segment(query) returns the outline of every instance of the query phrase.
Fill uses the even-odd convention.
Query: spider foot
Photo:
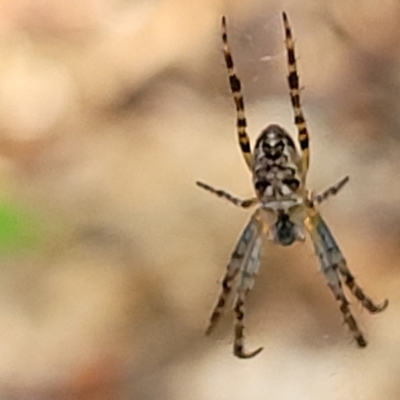
[[[388,299],[386,299],[381,303],[376,305],[374,304],[372,308],[371,307],[370,312],[374,314],[375,313],[379,313],[385,310],[387,307],[389,303]]]
[[[359,334],[354,337],[356,341],[359,348],[363,348],[367,347],[368,342],[366,340],[363,335]]]
[[[238,358],[245,359],[252,358],[259,354],[263,349],[263,347],[261,347],[249,353],[246,353],[244,350],[243,346],[235,346],[234,351],[234,355],[238,357]]]

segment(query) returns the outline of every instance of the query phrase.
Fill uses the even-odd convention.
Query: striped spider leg
[[[354,318],[349,307],[349,303],[342,288],[342,281],[367,310],[373,313],[382,312],[388,305],[388,299],[384,300],[381,304],[375,304],[362,290],[355,281],[354,277],[348,268],[345,260],[337,244],[328,227],[313,205],[323,202],[331,196],[337,194],[350,179],[347,175],[336,184],[330,187],[320,194],[313,197],[311,201],[304,201],[307,213],[304,225],[313,242],[315,251],[320,261],[321,269],[327,280],[329,286],[340,303],[340,310],[359,347],[366,347],[367,343]],[[295,121],[298,131],[298,138],[302,154],[302,161],[303,183],[304,185],[309,163],[309,136],[304,116],[301,108],[299,80],[297,70],[293,38],[290,25],[286,13],[283,13],[283,21],[285,33],[285,42],[287,53],[288,69],[289,73],[288,80],[291,101],[295,116]]]
[[[217,189],[214,188],[205,183],[197,181],[196,184],[200,187],[212,193],[221,198],[224,198],[235,205],[244,208],[248,208],[258,203],[258,199],[256,198],[247,199],[243,200],[231,195],[231,194],[223,190]]]
[[[349,176],[346,176],[343,178],[335,184],[331,186],[323,192],[317,195],[313,196],[312,197],[312,202],[316,204],[319,204],[326,200],[333,195],[336,195],[344,186],[349,180]]]
[[[309,165],[309,136],[305,120],[301,106],[300,97],[299,77],[298,77],[296,60],[293,36],[292,37],[291,28],[286,13],[283,11],[283,21],[285,33],[285,44],[287,52],[287,61],[289,74],[287,78],[289,86],[290,97],[295,116],[295,120],[294,121],[298,131],[298,140],[300,145],[302,162],[301,168],[302,172],[303,184],[304,184]]]
[[[246,354],[244,347],[244,327],[245,305],[246,296],[251,289],[254,283],[254,278],[259,269],[260,261],[260,255],[262,244],[262,222],[259,217],[259,210],[256,210],[250,219],[240,237],[228,263],[226,272],[222,281],[222,289],[211,315],[209,324],[206,330],[207,335],[211,333],[222,315],[232,291],[235,286],[236,297],[234,301],[234,310],[236,317],[234,347],[234,354],[240,358],[249,358],[254,356],[263,350],[261,348]]]
[[[381,312],[388,306],[388,300],[377,305],[367,296],[356,282],[334,238],[325,222],[315,207],[339,192],[349,180],[348,175],[321,193],[315,195],[305,187],[310,158],[309,145],[309,135],[301,105],[299,79],[297,71],[293,37],[287,16],[283,12],[283,21],[289,74],[287,78],[300,152],[291,136],[281,126],[274,124],[267,126],[258,137],[252,153],[246,129],[246,121],[240,81],[236,74],[228,41],[225,16],[222,20],[222,29],[223,51],[228,73],[230,86],[236,105],[237,132],[240,147],[245,160],[251,171],[256,197],[241,200],[223,190],[216,189],[202,182],[197,182],[198,186],[242,208],[257,207],[241,235],[228,263],[227,269],[222,281],[222,289],[211,315],[206,334],[210,334],[221,317],[231,294],[235,295],[233,309],[236,316],[234,343],[234,354],[240,358],[250,358],[260,353],[262,348],[246,353],[244,343],[244,319],[246,298],[254,283],[254,278],[259,269],[263,235],[268,231],[268,239],[282,246],[288,246],[297,241],[304,242],[306,232],[313,242],[316,255],[319,259],[321,270],[327,281],[329,287],[340,304],[341,313],[359,347],[365,347],[367,342],[351,312],[350,304],[345,294],[343,286],[347,286],[353,296],[371,313]]]
[[[229,83],[233,96],[236,108],[237,118],[237,131],[239,144],[244,158],[247,165],[251,170],[253,161],[251,150],[250,141],[246,131],[247,124],[245,114],[244,99],[241,90],[241,83],[235,71],[233,59],[228,43],[226,24],[226,19],[223,15],[222,20],[222,33],[223,51],[229,78]]]
[[[344,319],[359,347],[367,347],[367,342],[356,321],[350,310],[349,303],[344,292],[342,285],[343,281],[352,293],[370,313],[377,313],[383,311],[388,305],[388,300],[384,300],[381,304],[375,304],[369,297],[364,294],[363,290],[359,287],[347,266],[346,262],[336,242],[324,220],[311,204],[305,224],[306,228],[313,242],[316,254],[319,258],[321,269],[328,283],[329,287],[340,304],[340,311],[342,312]]]

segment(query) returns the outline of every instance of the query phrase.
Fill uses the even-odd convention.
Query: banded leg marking
[[[339,249],[337,244],[325,222],[319,214],[314,208],[309,208],[309,217],[305,220],[305,225],[314,245],[315,252],[320,261],[321,270],[327,280],[329,288],[331,289],[335,297],[340,303],[340,310],[344,319],[359,347],[367,347],[367,342],[356,321],[350,310],[349,303],[345,295],[340,277],[340,274],[344,274],[344,268],[350,273],[345,264],[345,260]],[[344,281],[349,287],[349,282]],[[359,300],[361,298],[356,295]]]
[[[350,310],[349,303],[344,294],[340,281],[338,276],[337,282],[339,284],[335,287],[330,286],[335,295],[337,300],[341,303],[340,308],[340,312],[341,310],[345,322],[349,328],[351,332],[359,347],[362,348],[366,347],[368,343],[365,338],[363,334],[359,328],[357,323],[355,319]],[[336,269],[336,266],[331,267]]]
[[[259,230],[257,235],[255,238],[248,256],[241,272],[240,282],[234,307],[234,311],[236,316],[234,346],[234,355],[243,359],[251,358],[259,354],[263,349],[262,347],[250,352],[245,352],[245,338],[244,331],[245,327],[244,323],[245,311],[245,301],[247,296],[254,284],[255,275],[256,275],[259,269],[262,244],[262,240],[261,231]]]
[[[234,253],[228,265],[226,273],[223,278],[222,285],[222,289],[215,306],[210,317],[209,324],[206,329],[205,334],[209,336],[215,328],[225,309],[227,301],[229,297],[232,290],[232,286],[237,275],[239,271],[239,267],[234,264],[237,264],[236,259],[238,260],[242,258],[239,254]]]
[[[350,180],[349,176],[346,176],[343,178],[338,182],[334,185],[328,188],[320,194],[313,196],[312,201],[317,204],[319,204],[326,200],[333,195],[336,195],[345,185]]]
[[[291,101],[295,116],[295,122],[298,132],[298,138],[302,152],[302,156],[303,172],[304,176],[308,169],[309,163],[309,136],[303,112],[301,107],[300,94],[299,79],[297,71],[294,42],[293,39],[290,25],[286,13],[283,13],[283,19],[285,34],[285,42],[287,53],[287,59],[289,75],[287,79],[288,81]]]
[[[213,331],[223,312],[226,307],[226,304],[234,285],[235,279],[239,273],[241,268],[246,261],[249,251],[251,251],[251,246],[254,241],[254,238],[258,231],[258,223],[257,218],[258,212],[256,211],[253,215],[243,231],[237,243],[227,266],[227,269],[222,281],[222,289],[212,312],[208,326],[205,332],[207,336]]]
[[[246,131],[247,123],[245,113],[244,101],[241,89],[241,83],[236,73],[232,55],[228,44],[228,40],[225,15],[222,18],[222,32],[223,52],[228,72],[229,83],[236,107],[237,118],[237,131],[239,144],[246,163],[251,170],[252,167],[253,159],[251,151],[250,141]]]
[[[229,201],[235,205],[244,208],[248,208],[258,203],[258,199],[256,198],[247,199],[243,200],[233,196],[227,192],[222,190],[216,189],[212,187],[207,184],[199,181],[195,183],[200,187],[211,193],[212,193],[221,198],[223,198]]]
[[[378,313],[383,311],[387,308],[388,304],[388,300],[386,298],[382,303],[378,304],[374,302],[366,295],[364,293],[360,286],[356,282],[354,277],[351,272],[348,268],[344,259],[342,262],[338,264],[338,270],[340,274],[343,278],[344,282],[351,291],[354,296],[360,301],[363,307],[367,309],[371,313]]]

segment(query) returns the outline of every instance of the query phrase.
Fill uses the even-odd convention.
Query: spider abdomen
[[[301,184],[299,169],[299,163],[300,157],[292,139],[284,129],[277,125],[270,125],[261,133],[256,143],[254,151],[253,176],[253,181],[257,195],[260,199],[271,200],[277,200],[291,198],[298,190]]]

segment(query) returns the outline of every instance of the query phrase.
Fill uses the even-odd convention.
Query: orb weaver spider
[[[317,209],[317,205],[336,194],[350,180],[347,176],[321,193],[316,195],[306,188],[306,180],[309,164],[309,135],[300,100],[300,90],[292,32],[286,13],[283,13],[283,20],[288,69],[289,73],[287,77],[291,102],[294,113],[294,122],[297,128],[300,153],[286,130],[275,124],[267,126],[258,137],[252,153],[248,135],[243,96],[241,90],[241,83],[235,71],[232,55],[229,47],[226,26],[226,18],[222,17],[222,31],[223,51],[228,73],[230,86],[236,107],[237,135],[242,154],[251,172],[256,196],[249,199],[241,200],[222,190],[216,189],[202,182],[197,182],[198,186],[243,208],[257,207],[241,235],[232,254],[222,281],[222,289],[211,315],[209,324],[206,330],[207,335],[213,331],[224,310],[231,292],[236,291],[233,308],[236,316],[233,351],[238,358],[250,358],[260,354],[262,347],[250,352],[245,352],[244,339],[244,322],[246,298],[254,283],[254,279],[260,265],[260,255],[262,247],[262,238],[266,233],[270,240],[285,247],[297,241],[305,241],[305,231],[310,236],[323,273],[334,296],[340,304],[340,310],[358,346],[362,348],[367,346],[367,342],[352,313],[342,285],[347,286],[355,297],[371,314],[383,311],[388,306],[388,299],[377,305],[367,296],[356,282],[332,234]]]

